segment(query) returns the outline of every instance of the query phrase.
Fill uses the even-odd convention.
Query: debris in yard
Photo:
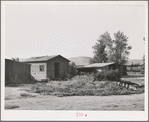
[[[142,87],[138,84],[127,81],[121,81],[116,83],[118,84],[118,85],[126,88],[131,90],[135,90],[136,92],[137,88]]]
[[[129,85],[129,89],[137,91],[136,90],[138,89],[133,85]]]

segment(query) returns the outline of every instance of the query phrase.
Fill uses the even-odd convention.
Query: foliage
[[[130,53],[129,51],[132,47],[128,45],[128,37],[126,35],[125,36],[123,32],[119,31],[118,32],[114,34],[114,41],[113,39],[112,44],[113,45],[109,46],[109,56],[108,54],[109,58],[109,62],[116,62],[117,66],[125,64],[127,62],[129,53]]]
[[[106,72],[106,79],[110,81],[120,81],[121,76],[118,69],[116,70],[110,70]]]
[[[93,46],[94,52],[93,50],[94,56],[93,60],[90,61],[90,63],[94,63],[111,62],[116,62],[117,69],[120,65],[124,65],[127,62],[129,53],[130,53],[129,51],[132,47],[128,45],[128,38],[123,32],[119,31],[116,33],[114,33],[114,40],[112,40],[109,33],[107,32],[106,32],[100,36],[100,37],[97,41],[99,42],[94,45],[96,46]]]
[[[77,73],[76,64],[74,62],[70,62],[69,65],[69,75],[72,75],[70,77],[72,77],[76,75],[77,75]],[[68,74],[66,74],[68,79],[68,76],[69,78]]]
[[[78,75],[72,78],[72,80],[76,81],[79,80],[83,80],[87,82],[89,81],[93,81],[94,79],[94,75],[96,74],[92,73],[90,74],[88,73],[87,73],[83,75]]]
[[[94,57],[95,58],[91,59],[90,63],[99,63],[106,62],[108,60],[106,48],[106,44],[110,44],[109,43],[111,40],[110,34],[107,32],[105,32],[105,33],[101,35],[97,41],[98,42],[94,45],[96,46],[91,47],[95,50],[93,51],[94,55]]]
[[[104,80],[113,81],[119,81],[121,77],[121,76],[118,70],[110,70],[108,71],[104,72],[106,71],[98,72],[97,71],[95,78],[96,76],[96,80],[100,81]]]
[[[52,81],[49,83],[37,83],[36,85],[32,86],[32,91],[38,93],[45,95],[52,95],[60,97],[67,96],[76,96],[93,95],[99,96],[112,95],[131,94],[139,93],[143,93],[144,91],[144,87],[139,88],[137,91],[130,90],[124,87],[119,86],[116,82],[106,81],[94,81],[93,78],[93,74],[90,75],[76,76],[70,81]],[[111,74],[114,72],[110,71],[112,72]]]
[[[105,74],[102,70],[102,72],[97,72],[95,76],[95,78],[98,82],[99,81],[105,80],[106,76],[105,78]]]

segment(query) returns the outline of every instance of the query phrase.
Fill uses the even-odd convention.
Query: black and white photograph
[[[2,1],[1,4],[1,52],[1,108],[3,120],[99,120],[144,120],[148,120],[148,1]]]

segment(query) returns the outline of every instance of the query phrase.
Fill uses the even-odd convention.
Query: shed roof
[[[67,60],[68,62],[69,60],[60,55],[53,55],[51,56],[44,56],[36,57],[32,57],[21,62],[37,62],[46,61],[50,60],[59,56]]]
[[[112,63],[96,63],[84,66],[85,67],[80,67],[83,68],[98,68],[110,65],[115,64],[115,62],[110,62]]]

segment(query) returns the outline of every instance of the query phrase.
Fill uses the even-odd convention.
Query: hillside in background
[[[92,58],[90,57],[84,56],[81,56],[77,57],[73,57],[68,59],[73,62],[77,65],[88,65],[90,61]]]

